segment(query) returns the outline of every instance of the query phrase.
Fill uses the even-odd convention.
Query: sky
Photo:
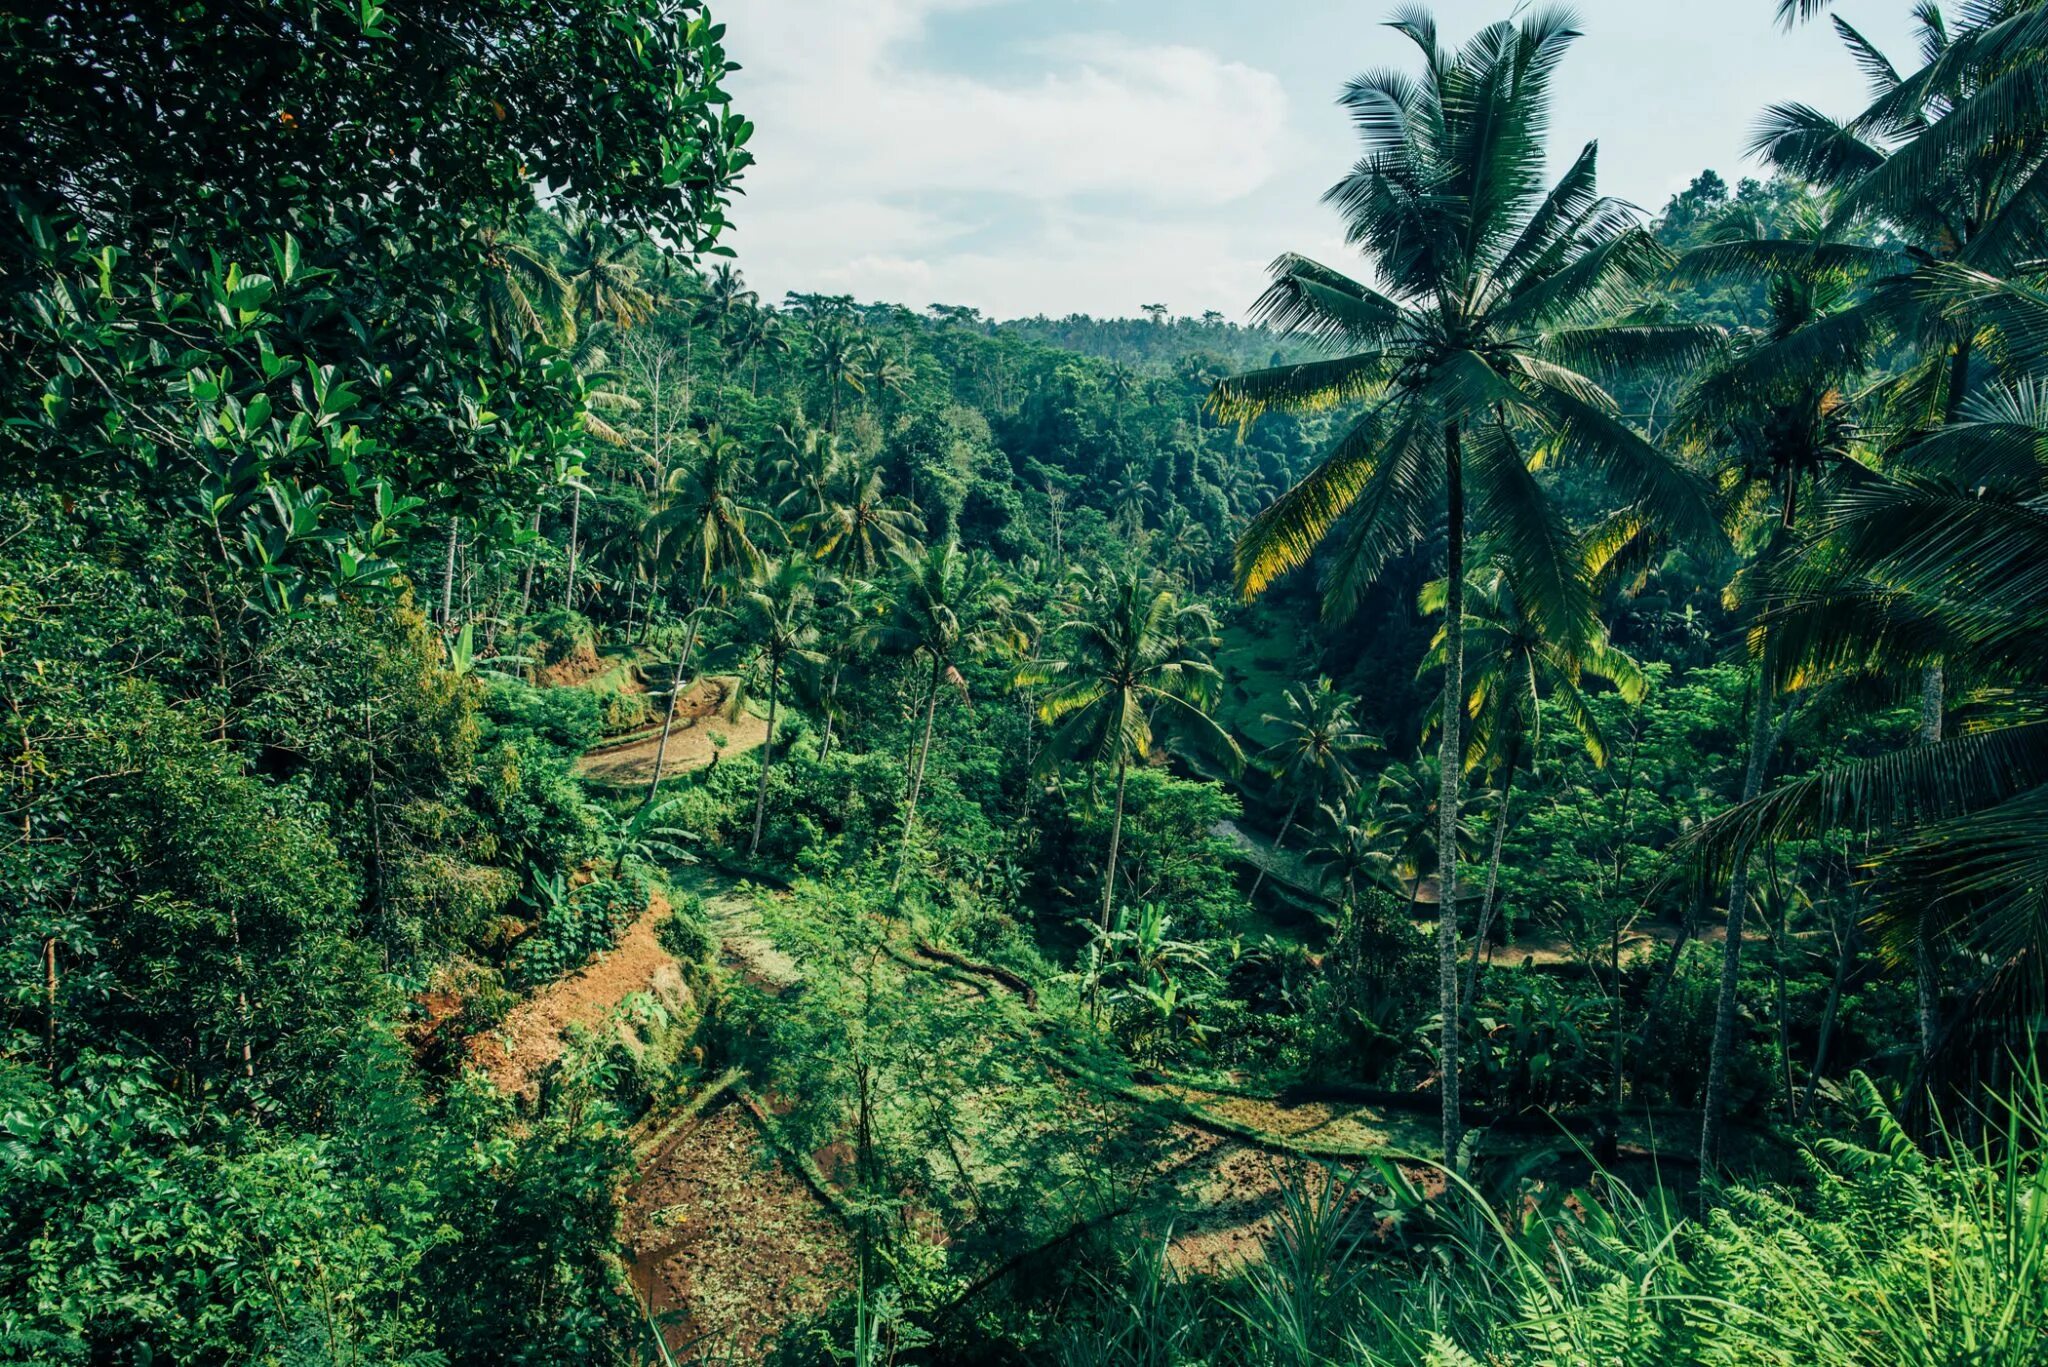
[[[1355,138],[1334,97],[1361,70],[1418,67],[1414,47],[1383,25],[1394,0],[725,0],[713,10],[728,26],[727,51],[744,68],[727,82],[738,109],[758,125],[730,237],[750,285],[773,303],[789,289],[851,294],[863,301],[973,305],[994,316],[1135,315],[1145,303],[1242,318],[1281,251],[1299,251],[1351,272],[1365,271],[1319,196],[1356,158]],[[1707,166],[1734,180],[1757,169],[1743,153],[1757,114],[1770,103],[1795,99],[1843,115],[1862,104],[1863,80],[1825,21],[1781,31],[1772,0],[1582,0],[1573,6],[1582,32],[1557,79],[1550,159],[1560,171],[1587,140],[1599,139],[1602,189],[1653,211]],[[1906,0],[1843,0],[1836,10],[1907,67],[1912,62]],[[1513,11],[1513,0],[1441,0],[1432,7],[1445,40],[1455,42]]]

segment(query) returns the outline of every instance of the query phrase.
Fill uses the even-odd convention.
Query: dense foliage
[[[1600,195],[1592,145],[1551,176],[1545,131],[1576,23],[1535,10],[1451,46],[1420,11],[1396,19],[1416,69],[1361,76],[1342,95],[1365,154],[1332,192],[1362,267],[1283,256],[1253,318],[1022,319],[803,293],[763,302],[718,244],[752,129],[726,100],[723,30],[697,3],[303,4],[44,8],[0,18],[0,64],[20,111],[0,140],[0,731],[0,1361],[28,1363],[616,1363],[674,1360],[1382,1363],[2038,1362],[2048,1330],[2041,1094],[2041,615],[2047,7],[2018,0],[1921,7],[1918,65],[1902,69],[1836,19],[1872,104],[1841,123],[1793,102],[1765,114],[1766,182],[1701,174],[1654,219]],[[745,1133],[745,1182],[710,1180],[726,1120]],[[731,1245],[773,1284],[722,1284]]]

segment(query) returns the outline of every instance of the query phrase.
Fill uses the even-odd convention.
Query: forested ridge
[[[2036,1363],[2048,1358],[2042,739],[2048,6],[1993,0],[1916,8],[1917,50],[1885,54],[1825,4],[1785,0],[1785,24],[1829,23],[1871,88],[1862,111],[1761,110],[1758,180],[1702,172],[1654,215],[1600,194],[1596,145],[1558,157],[1546,136],[1578,21],[1540,7],[1460,37],[1413,9],[1389,21],[1402,55],[1339,92],[1361,149],[1328,193],[1356,257],[1279,255],[1244,321],[1143,303],[1132,318],[990,318],[969,306],[755,290],[726,230],[743,219],[753,125],[727,94],[726,25],[694,0],[228,1],[202,6],[57,4],[0,15],[0,318],[0,1362],[102,1364],[909,1363],[1234,1364]]]

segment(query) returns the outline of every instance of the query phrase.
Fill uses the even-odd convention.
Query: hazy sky
[[[759,128],[731,239],[751,284],[772,302],[792,288],[908,303],[972,304],[996,315],[1133,314],[1146,302],[1240,316],[1262,286],[1266,262],[1288,249],[1357,269],[1319,195],[1355,158],[1352,132],[1333,100],[1345,79],[1367,68],[1417,66],[1408,41],[1382,26],[1391,0],[727,0],[713,9],[728,25],[735,100]],[[1573,6],[1583,31],[1558,79],[1551,155],[1560,170],[1586,139],[1600,139],[1602,188],[1652,210],[1708,165],[1732,180],[1752,170],[1742,153],[1759,110],[1791,98],[1844,114],[1862,103],[1862,79],[1825,22],[1780,32],[1770,0],[1585,0]],[[1910,63],[1906,0],[1844,0],[1838,10],[1907,67]],[[1513,11],[1512,0],[1443,0],[1431,7],[1448,42]]]

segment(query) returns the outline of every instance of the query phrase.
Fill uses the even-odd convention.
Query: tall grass
[[[1822,1140],[1805,1153],[1797,1181],[1720,1189],[1704,1217],[1686,1217],[1665,1190],[1636,1193],[1602,1173],[1585,1189],[1491,1200],[1457,1176],[1427,1200],[1393,1164],[1300,1185],[1284,1201],[1262,1260],[1227,1280],[1181,1277],[1155,1247],[1134,1255],[1123,1283],[1105,1289],[1086,1324],[1070,1326],[1059,1352],[1067,1367],[1235,1363],[1277,1367],[1669,1367],[1673,1364],[2032,1367],[2048,1362],[2048,1091],[2036,1066],[1982,1121],[1974,1143],[1948,1127],[1923,1151],[1900,1128],[1874,1087],[1860,1076],[1848,1090],[1848,1136]]]

